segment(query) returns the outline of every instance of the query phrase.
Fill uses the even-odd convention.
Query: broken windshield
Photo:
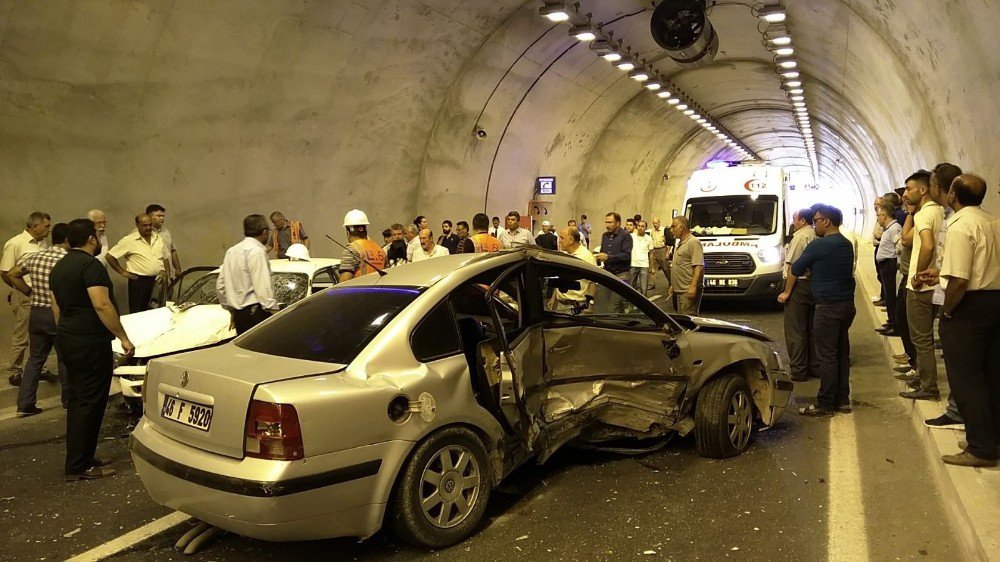
[[[690,229],[695,236],[741,235],[766,235],[776,233],[778,202],[777,196],[748,194],[744,195],[695,198],[688,201],[685,213],[690,222]]]
[[[281,305],[287,305],[299,301],[307,295],[308,289],[308,278],[305,274],[281,272],[271,274],[276,301]],[[188,303],[196,305],[205,304],[219,304],[216,288],[216,282],[218,278],[218,273],[212,273],[202,277],[184,291],[174,304],[179,306]]]

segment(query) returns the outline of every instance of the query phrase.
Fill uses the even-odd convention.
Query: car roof
[[[531,259],[570,266],[614,278],[603,269],[587,263],[569,254],[548,250],[534,246],[490,253],[449,255],[397,266],[386,269],[383,276],[375,274],[358,277],[340,285],[379,285],[429,287],[447,279],[459,282],[494,268],[508,264],[510,265]]]

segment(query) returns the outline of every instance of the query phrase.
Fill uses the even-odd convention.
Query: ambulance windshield
[[[689,219],[692,233],[699,237],[710,236],[768,235],[776,232],[778,220],[778,197],[773,195],[756,195],[746,195],[707,197],[689,199],[684,215]]]

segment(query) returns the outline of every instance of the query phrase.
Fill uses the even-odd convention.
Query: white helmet
[[[353,209],[346,214],[344,220],[344,227],[353,226],[366,226],[370,224],[367,215],[362,211],[357,209]]]
[[[289,247],[285,253],[286,257],[290,260],[296,260],[309,261],[310,257],[309,252],[305,245],[300,243],[296,243],[289,246]]]

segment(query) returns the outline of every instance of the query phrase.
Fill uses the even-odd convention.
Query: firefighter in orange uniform
[[[368,238],[367,228],[370,223],[365,213],[354,208],[345,215],[344,224],[348,237],[348,245],[342,256],[339,268],[340,281],[344,282],[358,276],[374,273],[385,268],[386,264],[386,254],[380,245]]]

